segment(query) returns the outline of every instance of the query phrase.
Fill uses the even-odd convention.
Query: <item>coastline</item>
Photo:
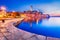
[[[45,36],[37,35],[38,34],[30,33],[30,32],[26,32],[26,31],[19,29],[14,26],[13,23],[17,23],[18,21],[20,21],[20,18],[17,18],[17,19],[5,20],[5,23],[2,23],[2,22],[0,23],[1,25],[0,25],[0,40],[45,40],[46,37]],[[60,38],[52,38],[52,37],[48,37],[48,39],[53,39],[55,40]],[[3,32],[1,33],[1,32]],[[3,34],[2,34],[3,33]]]

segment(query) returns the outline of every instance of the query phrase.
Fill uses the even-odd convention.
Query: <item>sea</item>
[[[39,20],[38,25],[36,21],[30,22],[25,22],[23,21],[17,25],[17,28],[28,32],[36,34],[45,36],[49,37],[53,37],[60,38],[60,17],[49,17],[51,18],[46,18]]]

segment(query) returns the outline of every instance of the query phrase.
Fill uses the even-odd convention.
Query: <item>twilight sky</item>
[[[13,10],[17,11],[21,11],[28,10],[30,9],[30,5],[32,5],[34,10],[40,10],[44,12],[45,13],[51,14],[52,13],[60,13],[60,0],[0,0],[0,6],[6,6],[8,11],[13,11]]]

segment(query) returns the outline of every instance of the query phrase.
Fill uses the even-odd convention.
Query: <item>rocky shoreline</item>
[[[0,40],[45,40],[46,38],[45,36],[38,35],[33,33],[30,33],[20,29],[16,28],[13,24],[19,22],[17,21],[21,21],[18,17],[17,19],[5,20],[5,23],[0,22]],[[47,37],[47,38],[47,40],[60,40],[59,38],[57,38]]]

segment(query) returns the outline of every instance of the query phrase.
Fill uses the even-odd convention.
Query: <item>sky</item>
[[[30,10],[30,6],[32,5],[33,6],[33,10],[35,10],[39,11],[39,10],[43,12],[44,13],[48,14],[55,13],[60,13],[60,0],[0,0],[0,6],[5,6],[7,9],[7,11],[21,11]]]

